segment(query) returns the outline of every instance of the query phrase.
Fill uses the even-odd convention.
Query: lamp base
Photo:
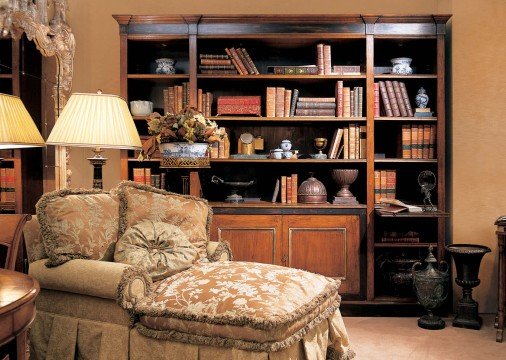
[[[96,189],[103,189],[102,168],[102,166],[106,164],[107,158],[105,158],[100,154],[104,151],[99,148],[95,148],[94,152],[96,152],[94,156],[86,159],[90,161],[91,165],[93,165],[94,169],[93,178],[93,188]]]

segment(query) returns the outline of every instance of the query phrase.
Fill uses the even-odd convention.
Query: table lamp
[[[36,125],[19,97],[11,95],[0,93],[0,150],[7,149],[25,148],[32,147],[44,147],[44,141]],[[0,157],[0,164],[2,159]]]
[[[94,167],[93,188],[103,189],[102,174],[102,167],[108,160],[101,155],[102,148],[123,149],[140,149],[142,144],[126,102],[119,96],[107,94],[102,94],[100,91],[96,93],[73,93],[62,111],[46,142],[50,145],[86,147],[94,148],[95,155],[88,159]]]

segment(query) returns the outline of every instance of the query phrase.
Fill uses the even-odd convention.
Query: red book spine
[[[429,159],[430,136],[430,125],[423,125],[423,138],[422,157],[424,159]]]
[[[337,82],[337,109],[336,116],[341,117],[343,117],[343,80],[342,82],[341,80]]]
[[[379,87],[379,83],[374,83],[374,117],[379,117],[380,115],[380,100]]]
[[[414,159],[418,158],[418,125],[412,125],[411,128],[411,158]]]
[[[287,177],[285,176],[281,176],[281,203],[286,203],[287,201],[286,193]]]
[[[411,129],[410,125],[402,125],[402,131],[401,135],[402,141],[402,158],[405,159],[410,159],[411,157],[411,147],[412,143],[411,138]]]
[[[292,203],[295,204],[299,201],[297,200],[298,186],[298,174],[293,174],[291,175],[292,193]]]
[[[276,88],[274,87],[267,87],[266,90],[266,116],[269,117],[275,117],[276,101]]]
[[[261,109],[260,105],[236,104],[218,104],[217,109],[218,115],[234,114],[249,115],[256,115],[261,116]]]
[[[288,204],[291,204],[292,202],[292,180],[291,176],[288,176],[286,179],[286,199]]]

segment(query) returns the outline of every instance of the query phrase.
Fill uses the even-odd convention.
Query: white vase
[[[166,142],[164,143],[160,143],[159,147],[162,156],[169,158],[203,158],[207,157],[208,143],[198,143],[178,142]]]

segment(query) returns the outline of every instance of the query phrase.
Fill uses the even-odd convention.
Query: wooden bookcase
[[[424,258],[430,244],[437,248],[437,256],[443,259],[446,227],[445,162],[445,27],[450,15],[398,16],[350,15],[294,16],[290,15],[190,16],[155,16],[115,15],[120,31],[120,65],[121,95],[128,100],[151,100],[160,113],[163,109],[163,88],[188,82],[190,106],[197,106],[197,88],[212,92],[215,100],[220,95],[262,95],[262,116],[216,116],[216,100],[212,112],[213,119],[230,130],[231,153],[237,153],[237,136],[246,131],[264,138],[266,149],[274,149],[287,137],[301,153],[314,153],[313,137],[325,137],[331,140],[335,129],[357,123],[366,126],[367,156],[363,159],[300,159],[296,160],[242,159],[211,159],[211,168],[199,172],[204,196],[211,201],[215,215],[212,233],[215,239],[229,239],[240,259],[270,262],[284,265],[301,267],[331,276],[349,274],[344,286],[345,299],[377,304],[415,303],[411,295],[393,293],[386,284],[378,262],[386,257]],[[257,194],[263,199],[271,199],[275,179],[283,175],[298,174],[300,184],[311,171],[326,186],[330,202],[337,189],[329,172],[335,168],[359,169],[359,175],[351,189],[361,205],[350,207],[331,205],[287,205],[269,203],[229,205],[223,202],[225,190],[212,185],[209,180],[215,174],[225,179],[257,178]],[[299,89],[301,96],[333,97],[339,79],[348,87],[360,86],[364,88],[363,117],[344,118],[330,117],[265,117],[266,86]],[[374,171],[387,169],[397,170],[397,197],[410,203],[421,204],[423,199],[416,179],[422,170],[431,170],[437,175],[437,185],[432,198],[439,211],[431,213],[382,216],[375,213],[374,194]],[[405,83],[413,108],[417,89],[422,86],[427,90],[434,117],[427,118],[374,116],[374,82],[399,80]],[[261,75],[221,75],[199,74],[199,54],[225,54],[225,47],[243,47],[247,49]],[[332,46],[332,65],[361,65],[361,75],[275,75],[267,72],[267,66],[315,64],[317,43],[324,43]],[[437,128],[435,157],[431,159],[402,159],[399,153],[401,125],[434,124]],[[414,75],[375,74],[374,67],[391,66],[390,58],[409,57],[413,59]],[[150,167],[154,173],[161,171],[157,159],[139,163],[131,152],[123,151],[121,159],[121,178],[132,179],[132,167]],[[383,231],[415,231],[420,233],[420,242],[415,244],[381,242]],[[171,57],[177,59],[175,75],[154,75],[154,60],[161,57]],[[145,117],[134,117],[141,135],[147,132]],[[315,259],[328,253],[335,254],[335,262],[322,260],[326,265],[319,264]],[[170,171],[167,175],[169,181],[177,178],[177,171]],[[322,236],[321,229],[337,229]],[[345,232],[348,236],[338,237],[337,230]],[[305,228],[306,234],[296,233]],[[344,267],[335,266],[344,261]]]
[[[34,43],[27,40],[24,35],[20,40],[14,40],[9,37],[0,37],[0,64],[5,65],[0,67],[0,93],[11,94],[20,97],[36,123],[40,122],[41,114],[41,100],[40,93],[41,83],[41,56]],[[27,148],[29,149],[0,150],[0,155],[3,159],[0,168],[14,169],[14,187],[15,197],[14,201],[0,202],[0,213],[35,213],[35,204],[43,193],[42,184],[42,150],[38,148]],[[24,189],[31,189],[25,193]],[[22,73],[27,76],[19,75]]]
[[[7,37],[0,37],[0,63],[7,67],[0,67],[0,92],[20,96],[19,62],[20,54],[19,42]],[[13,169],[15,198],[14,201],[0,201],[0,212],[14,213],[21,213],[23,204],[22,174],[21,161],[21,154],[20,150],[0,150],[0,157],[4,158],[0,166],[0,168],[7,169]]]

